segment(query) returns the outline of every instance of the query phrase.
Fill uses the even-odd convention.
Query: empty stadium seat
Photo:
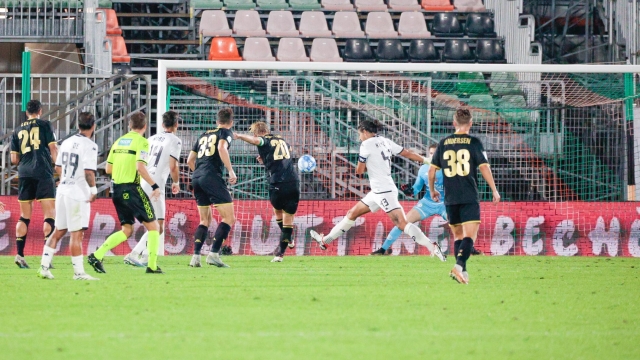
[[[387,6],[384,2],[384,0],[355,0],[355,6],[357,10],[357,11],[361,12],[362,11],[387,11]]]
[[[506,63],[505,54],[504,48],[501,41],[496,39],[481,39],[477,41],[476,51],[477,61],[480,63]]]
[[[490,95],[484,94],[476,94],[470,96],[468,103],[469,107],[471,107],[471,113],[474,121],[485,121],[496,120],[497,117],[494,111],[495,105],[493,99]]]
[[[234,20],[233,31],[236,35],[243,36],[264,36],[266,33],[262,26],[261,20],[258,12],[254,10],[241,10],[236,12]]]
[[[299,36],[300,34],[296,28],[292,13],[289,11],[271,11],[269,14],[267,24],[267,34],[274,36],[283,37]]]
[[[279,42],[277,53],[277,60],[280,61],[306,62],[310,61],[309,57],[306,54],[305,48],[303,42],[301,38],[281,38]]]
[[[482,0],[453,0],[453,4],[455,8],[459,11],[466,12],[473,12],[486,11],[486,9],[482,2]]]
[[[246,38],[245,41],[243,51],[243,59],[246,61],[275,61],[275,57],[273,56],[269,42],[267,38]]]
[[[437,36],[448,37],[446,36],[462,37],[463,35],[462,27],[455,13],[439,13],[434,15],[432,26],[432,33]]]
[[[331,37],[331,32],[328,28],[326,18],[324,12],[318,11],[306,11],[302,13],[300,21],[299,29],[302,36],[311,37]]]
[[[370,38],[394,38],[398,36],[397,32],[395,31],[392,19],[390,13],[386,12],[370,12],[367,17],[365,28],[365,34]]]
[[[319,0],[289,0],[290,7],[294,10],[317,10],[322,8],[322,7],[318,1]]]
[[[216,0],[190,0],[190,7],[193,9],[209,9],[213,10],[222,9],[224,5],[222,1]]]
[[[431,37],[431,33],[428,31],[425,19],[421,12],[403,12],[400,17],[398,28],[398,33],[401,38],[426,38]]]
[[[316,62],[341,62],[344,60],[340,57],[337,45],[335,39],[319,38],[313,39],[310,56],[310,60]]]
[[[122,31],[119,26],[117,16],[115,10],[111,9],[99,9],[105,12],[106,18],[106,31],[107,35],[122,35]]]
[[[339,11],[334,14],[334,17],[332,29],[333,34],[338,38],[364,38],[365,36],[364,32],[362,31],[359,19],[357,13],[352,11]]]
[[[451,4],[450,0],[422,0],[422,8],[427,11],[453,11],[455,6],[451,5]]]
[[[417,0],[389,0],[389,8],[393,10],[400,11],[419,11],[422,7],[419,5]]]
[[[440,62],[440,57],[432,41],[423,39],[415,39],[411,41],[408,53],[411,62],[418,62],[433,63]]]
[[[224,3],[225,7],[229,10],[246,10],[255,9],[256,5],[252,0],[225,0]]]
[[[363,39],[350,39],[345,41],[344,56],[344,60],[348,62],[376,62],[373,52],[367,40]]]
[[[467,16],[465,24],[466,24],[465,31],[466,34],[471,37],[495,37],[496,35],[494,28],[494,21],[490,14],[483,13],[471,13]]]
[[[525,98],[521,95],[504,95],[500,100],[500,111],[509,122],[514,123],[514,122],[518,123],[527,122],[531,121],[530,113],[527,109],[526,111],[527,105]]]
[[[434,119],[439,121],[446,122],[451,122],[456,109],[460,106],[460,101],[456,95],[438,94],[434,100],[434,105],[432,113]]]
[[[476,72],[462,72],[458,74],[458,80],[463,80],[456,83],[456,88],[459,93],[467,95],[470,94],[487,94],[488,90],[486,82],[482,73]]]
[[[518,80],[514,73],[492,73],[490,87],[495,95],[509,95],[520,94],[523,92],[518,85]]]
[[[199,33],[203,36],[229,36],[232,34],[232,30],[229,27],[225,12],[221,10],[207,10],[202,13],[202,17],[200,23]]]
[[[130,57],[127,50],[125,42],[123,37],[118,35],[111,35],[106,37],[111,41],[112,57],[112,63],[130,63]]]
[[[257,0],[257,4],[260,9],[263,10],[284,10],[289,8],[289,2],[288,4],[286,0]]]
[[[448,39],[445,43],[443,54],[443,60],[446,62],[471,63],[475,62],[475,57],[474,57],[468,44],[465,40],[453,39]]]
[[[242,59],[239,54],[236,42],[234,38],[228,37],[217,37],[212,39],[211,45],[208,57],[208,60],[231,61],[241,61]]]
[[[379,41],[376,51],[377,56],[379,61],[384,62],[407,62],[408,60],[407,56],[400,40],[394,39],[385,39]]]
[[[327,10],[334,11],[347,11],[352,10],[354,9],[353,5],[350,0],[321,0],[322,7]]]

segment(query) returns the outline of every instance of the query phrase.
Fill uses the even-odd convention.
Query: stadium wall
[[[640,206],[632,202],[605,203],[601,202],[507,202],[499,204],[482,203],[482,223],[476,247],[488,254],[495,255],[604,256],[640,257]],[[295,222],[296,228],[294,235],[297,248],[288,251],[288,255],[366,255],[380,246],[393,226],[383,211],[357,219],[356,226],[344,236],[334,241],[327,252],[321,251],[307,236],[308,230],[313,228],[320,232],[328,232],[353,205],[353,201],[301,201]],[[237,200],[235,204],[237,220],[227,241],[236,255],[270,255],[277,246],[280,232],[276,224],[268,202],[261,200]],[[165,251],[167,255],[192,253],[192,235],[198,225],[198,216],[194,201],[167,200]],[[83,247],[85,254],[94,251],[119,225],[110,199],[100,199],[93,203],[89,228],[86,232]],[[7,206],[5,213],[0,214],[0,255],[11,255],[15,253],[14,231],[19,215],[18,199],[13,196],[0,197]],[[44,236],[41,229],[42,214],[37,204],[29,231],[25,255],[41,255]],[[421,224],[428,237],[439,240],[447,254],[453,243],[445,222],[439,217],[432,217]],[[412,254],[427,255],[428,251],[403,235],[394,245],[394,254]],[[113,250],[114,255],[124,255],[132,249],[145,230],[140,224],[136,224],[135,236]],[[60,243],[58,254],[69,254],[69,241],[68,236]],[[416,203],[407,200],[401,205],[408,210]],[[217,225],[215,216],[209,232],[211,237]]]

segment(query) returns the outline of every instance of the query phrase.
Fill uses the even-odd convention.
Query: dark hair
[[[428,148],[428,149],[437,148],[438,144],[436,143],[431,143]]]
[[[458,124],[459,125],[465,125],[469,124],[472,118],[471,114],[469,110],[465,108],[459,108],[461,109],[457,109],[455,116],[454,114],[454,119]]]
[[[222,108],[222,109],[218,111],[217,118],[217,122],[224,125],[229,124],[233,119],[233,111],[232,109],[227,107],[228,108]]]
[[[78,126],[80,130],[90,130],[95,123],[95,120],[94,115],[88,112],[81,112],[78,117]]]
[[[146,124],[146,116],[144,113],[140,112],[136,112],[129,116],[129,124],[132,130],[139,130],[144,128]]]
[[[41,110],[42,108],[41,103],[39,100],[33,99],[34,100],[30,100],[27,104],[26,112],[29,114],[34,115],[38,114]]]
[[[166,128],[170,128],[175,126],[180,118],[178,113],[174,111],[168,111],[163,114],[162,119],[163,117],[163,126]]]
[[[383,129],[383,124],[382,124],[377,120],[365,120],[360,122],[358,126],[358,130],[364,130],[375,134],[379,132],[379,131]]]

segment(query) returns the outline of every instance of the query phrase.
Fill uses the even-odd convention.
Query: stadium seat
[[[115,35],[111,35],[106,37],[111,41],[112,57],[112,63],[130,63],[130,57],[128,53],[124,39],[122,36]]]
[[[300,21],[299,28],[301,35],[307,37],[331,37],[331,32],[328,28],[326,18],[323,11],[306,11],[302,13]]]
[[[344,60],[348,62],[376,62],[373,52],[367,40],[363,39],[350,39],[345,41],[344,56]]]
[[[458,74],[458,80],[463,80],[456,83],[456,88],[459,93],[467,95],[468,94],[488,94],[488,90],[486,82],[484,77],[482,73],[476,72],[462,72]]]
[[[321,0],[322,7],[327,10],[334,11],[347,11],[354,10],[353,4],[352,4],[350,0]]]
[[[229,10],[246,10],[255,9],[256,5],[252,0],[225,0],[224,3],[225,7]]]
[[[362,31],[359,19],[357,13],[352,11],[339,11],[334,14],[334,18],[333,22],[332,31],[336,38],[364,38],[365,36],[364,32]]]
[[[269,14],[267,24],[267,34],[272,36],[283,37],[299,36],[300,34],[296,28],[292,13],[289,11],[271,11]]]
[[[456,10],[463,12],[474,12],[487,11],[481,0],[453,0],[453,4]]]
[[[306,62],[310,61],[309,57],[306,54],[305,48],[303,42],[301,38],[281,38],[279,42],[277,53],[277,60],[280,61]]]
[[[384,2],[384,0],[355,0],[355,6],[358,12],[367,11],[387,11],[387,6]]]
[[[367,17],[365,28],[365,34],[370,38],[396,38],[398,35],[394,28],[393,22],[390,13],[386,12],[370,12]]]
[[[107,35],[122,35],[122,31],[119,26],[117,16],[115,10],[111,9],[99,9],[105,12],[106,18],[106,31]]]
[[[439,121],[446,122],[451,122],[456,109],[460,106],[460,101],[456,95],[438,94],[434,100],[434,104],[432,114],[434,119]]]
[[[398,32],[401,38],[416,38],[418,39],[431,37],[431,33],[428,31],[426,23],[424,16],[421,12],[403,12],[400,17],[398,28]]]
[[[501,40],[493,39],[481,39],[477,41],[476,51],[477,61],[480,63],[506,63],[504,47],[503,46]]]
[[[490,95],[484,94],[476,94],[470,96],[468,103],[469,107],[471,107],[471,113],[474,121],[487,121],[496,120],[497,117],[494,111],[495,109],[495,105],[493,99]]]
[[[239,54],[236,43],[235,39],[231,37],[217,37],[212,39],[211,45],[208,57],[208,60],[231,61],[241,61],[242,59]]]
[[[522,91],[518,85],[518,80],[514,73],[492,73],[490,87],[495,95],[511,95],[522,94]]]
[[[288,4],[286,0],[257,0],[257,4],[261,11],[262,10],[284,10],[289,9],[289,2]]]
[[[441,61],[439,54],[431,40],[419,39],[415,39],[411,41],[408,53],[409,59],[413,62],[436,63]]]
[[[221,9],[225,6],[224,5],[222,1],[214,0],[191,0],[190,3],[190,7],[193,9],[205,9],[210,10],[208,9],[215,10]]]
[[[243,51],[243,59],[246,61],[275,61],[275,57],[273,56],[272,51],[267,38],[246,38],[245,41]]]
[[[457,14],[453,13],[439,13],[434,15],[432,26],[432,32],[435,36],[446,37],[462,37],[464,34],[460,22],[458,21]]]
[[[318,1],[319,0],[289,0],[290,7],[294,10],[300,11],[309,10],[318,10],[322,8],[322,7]]]
[[[254,10],[241,10],[236,12],[234,20],[233,30],[234,34],[241,36],[264,36],[266,33],[262,26],[261,20],[258,12]]]
[[[400,11],[420,11],[421,7],[418,3],[418,1],[416,0],[389,0],[389,7],[391,10]]]
[[[506,95],[501,98],[500,103],[501,112],[507,120],[511,123],[525,123],[531,121],[530,112],[526,110],[527,106],[526,99],[521,95]]]
[[[202,18],[201,18],[199,31],[200,35],[209,37],[218,36],[229,36],[232,34],[232,30],[229,27],[225,12],[221,10],[207,10],[202,13]]]
[[[453,39],[448,39],[445,43],[443,54],[443,60],[446,62],[469,63],[475,62],[475,57],[474,57],[468,44],[465,40]]]
[[[427,11],[453,11],[455,6],[451,5],[451,4],[450,0],[422,0],[422,8]]]
[[[494,28],[494,21],[490,14],[482,13],[471,13],[467,16],[465,24],[466,24],[465,33],[470,37],[495,37],[496,35]]]
[[[376,52],[379,61],[384,62],[407,62],[408,60],[407,56],[400,40],[394,39],[385,39],[379,41]]]
[[[310,56],[310,60],[316,62],[341,62],[344,60],[340,57],[337,45],[335,39],[319,38],[313,39]]]

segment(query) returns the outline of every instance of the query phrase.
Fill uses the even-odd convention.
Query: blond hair
[[[255,135],[256,133],[263,134],[267,134],[269,131],[268,125],[264,122],[263,121],[260,121],[253,123],[250,127],[249,131]]]

